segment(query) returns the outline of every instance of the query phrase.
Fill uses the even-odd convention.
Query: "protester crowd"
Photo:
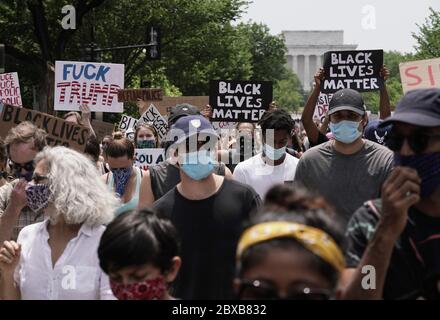
[[[228,132],[214,130],[211,107],[202,110],[190,104],[173,105],[168,114],[168,134],[162,140],[152,123],[140,123],[130,132],[117,131],[99,141],[92,126],[90,109],[85,105],[77,112],[69,112],[64,117],[65,121],[89,127],[90,134],[83,153],[61,146],[49,147],[46,140],[47,132],[28,121],[22,122],[10,130],[0,143],[0,299],[291,299],[310,300],[349,299],[440,299],[440,89],[422,89],[410,91],[401,99],[392,115],[386,85],[380,88],[380,120],[370,121],[361,93],[352,89],[341,89],[333,94],[324,123],[317,123],[313,116],[325,72],[320,68],[314,78],[315,84],[307,101],[300,121],[294,121],[289,113],[272,103],[258,122],[241,122]],[[165,148],[165,160],[145,170],[136,166],[135,149]],[[381,76],[385,82],[390,72],[383,65]],[[139,112],[143,113],[144,104],[139,102]]]

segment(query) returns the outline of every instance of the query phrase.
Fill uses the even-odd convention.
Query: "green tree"
[[[389,51],[384,53],[384,64],[389,68],[390,72],[390,76],[386,83],[390,100],[391,107],[393,110],[399,100],[403,94],[399,69],[399,64],[407,61],[414,60],[413,54],[407,54],[401,53],[397,51]],[[367,109],[376,114],[379,110],[380,96],[378,91],[376,92],[363,93],[364,101],[367,107]]]
[[[285,110],[290,112],[294,111],[298,111],[304,104],[304,95],[301,83],[298,77],[292,71],[285,68],[282,72],[283,77],[274,84],[274,99],[278,107]]]
[[[426,59],[440,57],[440,12],[430,8],[430,12],[429,16],[425,19],[425,23],[421,25],[417,24],[419,29],[417,33],[413,33],[413,38],[417,41],[416,50],[416,59]]]

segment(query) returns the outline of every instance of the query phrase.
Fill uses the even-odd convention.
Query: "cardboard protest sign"
[[[151,123],[155,129],[158,134],[160,139],[164,139],[166,137],[168,129],[167,122],[157,109],[152,103],[150,106],[143,115],[139,118],[138,123]]]
[[[54,110],[77,111],[81,104],[87,104],[91,111],[100,112],[123,112],[123,103],[118,102],[117,98],[118,90],[124,88],[124,64],[117,64],[84,62],[62,61],[56,61],[55,66],[55,79]]]
[[[324,121],[326,113],[327,113],[329,105],[329,103],[333,95],[334,94],[328,94],[320,93],[320,94],[317,101],[314,112],[313,119],[314,119],[318,118],[321,123]]]
[[[139,119],[136,119],[127,115],[122,115],[119,125],[119,130],[124,131],[126,131],[134,128],[138,120]]]
[[[36,111],[24,108],[20,108],[8,105],[5,105],[1,114],[0,121],[0,137],[5,137],[10,129],[15,126],[24,121],[29,121],[33,123],[38,127],[45,130],[48,134],[47,139],[48,145],[52,146],[61,145],[74,149],[80,152],[84,151],[89,134],[89,128],[67,122],[60,118]]]
[[[145,100],[148,105],[155,104],[153,105],[157,108],[161,115],[167,115],[170,108],[178,104],[187,103],[193,105],[201,110],[209,104],[209,96],[186,96],[170,97],[164,96],[162,100],[158,101],[150,100]]]
[[[0,103],[20,107],[22,107],[21,95],[18,77],[18,75],[15,71],[14,73],[8,73],[0,74]]]
[[[118,102],[135,102],[139,99],[143,100],[147,100],[154,101],[159,100],[159,101],[163,99],[163,94],[162,89],[158,88],[142,88],[140,89],[123,89],[118,91]]]
[[[101,140],[105,137],[103,136],[109,135],[111,136],[114,130],[114,124],[101,121],[97,120],[92,120],[92,126],[99,141],[103,141]]]
[[[321,83],[321,92],[326,93],[333,93],[341,89],[348,88],[362,92],[379,90],[383,85],[383,81],[380,77],[380,73],[383,63],[383,50],[362,50],[360,51],[330,51],[325,53],[324,58],[325,79]]]
[[[438,88],[440,87],[440,58],[434,58],[436,59],[431,59],[414,61],[402,63],[399,64],[399,67],[403,92],[406,93],[406,92],[414,89],[431,88],[435,87]]]
[[[135,158],[136,156],[135,166],[136,166],[142,169],[147,170],[149,166],[157,164],[165,160],[165,150],[162,148],[148,148],[146,149],[135,149]]]
[[[218,80],[212,80],[210,83],[210,90],[209,103],[213,109],[213,114],[212,121],[235,122],[257,122],[268,108],[273,99],[273,93],[272,82],[266,81],[240,81]]]

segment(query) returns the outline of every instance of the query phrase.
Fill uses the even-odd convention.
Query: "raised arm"
[[[307,101],[305,106],[301,117],[301,121],[307,134],[309,140],[311,144],[317,144],[318,139],[319,135],[319,130],[313,120],[314,111],[316,106],[317,101],[320,93],[320,86],[321,82],[324,78],[324,69],[320,68],[314,77],[315,85]]]
[[[390,73],[389,70],[386,65],[383,65],[380,74],[384,82],[383,86],[380,90],[380,103],[379,107],[380,115],[380,119],[384,119],[390,116],[391,116],[391,108],[390,101],[386,85],[386,82],[389,77]]]
[[[406,226],[409,208],[415,204],[420,200],[419,194],[420,190],[420,179],[415,170],[404,167],[396,167],[385,182],[382,188],[382,213],[373,236],[366,248],[359,264],[348,283],[347,287],[343,289],[342,296],[343,299],[354,299],[358,300],[373,299],[383,299],[383,294],[385,281],[395,243],[398,239]],[[376,279],[376,289],[363,288],[362,283],[366,274],[361,271],[365,266],[370,266],[374,268]]]

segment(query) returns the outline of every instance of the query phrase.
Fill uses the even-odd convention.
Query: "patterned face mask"
[[[26,192],[27,204],[30,209],[35,212],[37,212],[42,209],[44,209],[47,207],[49,200],[50,193],[49,186],[46,184],[29,184],[26,188]]]
[[[126,285],[119,283],[110,280],[110,286],[113,293],[115,297],[119,300],[161,300],[164,298],[166,291],[166,285],[163,277],[161,276],[155,279],[145,280],[141,282]]]
[[[115,185],[115,190],[117,194],[121,197],[124,195],[126,187],[132,172],[132,168],[131,166],[127,168],[121,168],[111,169],[112,172]]]

